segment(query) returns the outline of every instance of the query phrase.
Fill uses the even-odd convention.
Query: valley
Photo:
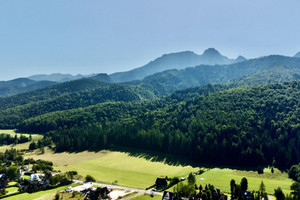
[[[276,56],[272,55],[253,59],[229,59],[213,49],[209,49],[199,56],[190,52],[167,54],[135,70],[117,73],[112,75],[101,74],[55,83],[28,91],[27,84],[40,84],[33,80],[19,79],[9,82],[1,82],[3,88],[8,87],[14,92],[19,93],[0,97],[0,125],[3,142],[0,151],[3,156],[2,162],[3,172],[9,168],[24,166],[25,161],[30,174],[37,172],[45,176],[45,169],[53,170],[53,174],[65,180],[49,186],[49,191],[34,192],[34,195],[17,194],[15,181],[7,189],[10,200],[24,195],[24,199],[29,198],[53,198],[56,194],[54,187],[65,189],[70,185],[70,172],[76,172],[76,179],[83,181],[90,176],[95,182],[140,189],[151,189],[174,191],[181,187],[182,192],[176,191],[178,195],[194,195],[196,190],[202,191],[198,185],[213,192],[216,187],[228,196],[232,194],[231,180],[235,180],[234,190],[238,191],[245,177],[249,183],[247,189],[255,195],[273,195],[279,186],[284,194],[293,194],[294,190],[291,185],[298,184],[295,174],[292,178],[289,174],[291,166],[296,166],[300,161],[299,111],[300,69],[300,61],[299,57]],[[157,180],[166,178],[164,189],[159,189]],[[133,197],[139,199],[146,199],[150,197],[139,194]],[[264,193],[258,193],[262,180],[264,184]],[[28,176],[20,182],[26,187]],[[195,179],[194,185],[190,185],[192,175]],[[64,76],[57,75],[48,77],[59,77],[61,81]],[[204,60],[210,58],[210,62],[200,63]],[[181,63],[171,68],[179,59]],[[32,187],[41,187],[30,182]],[[24,84],[23,92],[18,89]],[[234,195],[241,195],[237,191]]]

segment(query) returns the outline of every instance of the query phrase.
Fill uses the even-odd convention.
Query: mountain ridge
[[[173,53],[165,54],[146,64],[140,67],[127,71],[110,74],[110,78],[111,78],[113,82],[126,82],[136,80],[141,80],[146,77],[153,74],[166,70],[173,69],[183,69],[187,67],[190,67],[202,64],[210,65],[223,64],[231,64],[240,61],[235,59],[230,59],[227,57],[220,54],[217,50],[213,48],[209,48],[204,51],[202,55],[197,54],[192,51],[185,51]]]

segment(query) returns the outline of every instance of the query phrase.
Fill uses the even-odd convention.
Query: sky
[[[0,0],[0,80],[6,80],[38,74],[65,73],[73,74],[110,73],[129,70],[143,65],[166,53],[177,52],[189,50],[201,55],[204,50],[211,47],[215,48],[222,54],[230,58],[235,58],[242,55],[248,58],[252,58],[275,54],[293,56],[300,51],[300,0],[294,0],[203,0],[80,0]]]

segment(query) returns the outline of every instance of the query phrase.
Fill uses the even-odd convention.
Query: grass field
[[[0,146],[0,152],[5,152],[6,149],[14,148],[17,149],[28,149],[29,145],[32,142],[30,141],[31,142],[21,143],[23,144],[12,145],[8,145]],[[30,134],[22,133],[16,133],[15,130],[0,130],[0,134],[9,134],[13,136],[15,136],[17,134],[19,137],[21,134],[28,137],[30,136]],[[35,141],[36,141],[43,138],[43,135],[39,134],[32,134],[32,140]]]
[[[63,186],[54,189],[43,191],[32,193],[24,193],[12,196],[6,197],[5,200],[34,200],[41,199],[39,200],[49,199],[53,199],[57,191],[65,190],[65,189],[69,187],[70,186]]]
[[[109,183],[118,180],[118,185],[126,186],[144,189],[154,184],[157,177],[165,176],[172,177],[177,176],[179,177],[188,175],[188,173],[198,171],[200,166],[193,164],[191,165],[181,159],[173,160],[172,156],[168,155],[148,152],[142,153],[143,151],[136,153],[135,150],[104,150],[97,152],[90,152],[86,151],[77,153],[62,152],[64,153],[55,153],[47,148],[44,154],[40,154],[39,150],[27,153],[23,157],[30,158],[48,160],[54,163],[55,170],[67,171],[74,170],[84,177],[89,174],[95,178],[98,182]],[[286,194],[290,192],[290,186],[293,182],[286,173],[283,173],[276,169],[273,175],[269,169],[265,169],[264,174],[259,174],[253,171],[248,171],[214,168],[200,175],[196,176],[197,184],[204,186],[207,184],[212,184],[226,193],[230,193],[230,182],[233,178],[238,184],[244,176],[248,179],[249,190],[257,190],[262,180],[266,187],[267,193],[273,195],[274,189],[280,186]],[[12,147],[20,149],[28,148],[29,143],[12,146],[4,146],[0,147],[0,152],[8,148]],[[17,134],[12,130],[0,130],[0,133]],[[32,135],[34,141],[43,137],[41,135]],[[172,187],[168,190],[172,191]]]
[[[248,190],[250,191],[254,190],[258,190],[262,180],[266,187],[266,191],[269,195],[273,195],[276,188],[280,186],[285,194],[290,193],[290,187],[293,182],[290,178],[289,180],[287,173],[283,173],[276,169],[273,175],[269,169],[265,169],[263,174],[258,174],[257,172],[251,171],[234,170],[230,169],[224,169],[214,168],[200,175],[196,175],[196,181],[198,185],[202,185],[204,188],[206,184],[211,184],[222,191],[226,193],[230,193],[230,182],[233,178],[238,185],[242,178],[246,177],[248,181]]]
[[[145,158],[142,156],[132,156],[128,153],[116,151],[111,151],[105,150],[98,152],[87,152],[87,151],[79,153],[54,153],[46,149],[45,154],[39,155],[34,153],[26,154],[25,158],[32,157],[30,158],[48,160],[53,162],[56,170],[67,171],[74,170],[84,177],[89,174],[95,178],[98,182],[111,183],[116,180],[118,180],[118,185],[126,186],[144,189],[154,184],[157,177],[164,176],[174,177],[175,176],[187,176],[191,172],[199,169],[188,165],[184,166],[180,165],[170,165],[163,161],[155,161],[150,158]]]
[[[162,198],[162,196],[155,195],[154,197],[149,196],[151,195],[143,194],[145,195],[141,195],[133,198],[130,200],[161,200]]]
[[[47,149],[44,155],[39,155],[34,152],[30,154],[26,154],[26,157],[32,157],[35,159],[43,159],[53,161],[56,170],[66,171],[75,170],[84,177],[89,174],[93,176],[98,182],[111,183],[117,179],[119,185],[139,188],[143,189],[153,184],[154,184],[156,177],[163,176],[167,176],[172,177],[177,176],[179,177],[188,175],[188,173],[199,170],[199,167],[184,165],[168,165],[163,158],[153,161],[156,159],[151,159],[151,156],[137,156],[125,152],[104,150],[99,152],[88,152],[88,151],[77,153],[54,153]],[[248,171],[214,168],[200,175],[196,176],[197,184],[200,184],[204,186],[209,183],[227,193],[230,193],[230,183],[231,179],[235,179],[236,183],[240,183],[241,179],[245,176],[248,180],[250,190],[257,190],[262,180],[266,186],[267,192],[272,195],[274,193],[274,189],[280,186],[286,194],[290,192],[290,186],[293,182],[290,178],[289,180],[287,173],[283,173],[276,169],[273,175],[269,169],[265,169],[264,174],[259,174],[255,171]],[[168,190],[172,191],[172,187]]]
[[[171,177],[176,176],[186,176],[189,172],[198,170],[190,166],[173,166],[166,164],[162,162],[153,162],[149,160],[142,158],[130,156],[126,153],[120,152],[115,152],[105,151],[105,154],[100,154],[100,157],[93,159],[75,163],[68,165],[55,167],[59,170],[64,171],[76,170],[80,174],[84,176],[89,175],[93,176],[97,181],[102,182],[110,183],[118,179],[118,185],[120,185],[144,189],[154,184],[157,177],[163,176],[167,176]]]

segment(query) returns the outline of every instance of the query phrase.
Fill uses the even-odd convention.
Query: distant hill
[[[239,85],[259,85],[271,83],[278,83],[296,80],[300,80],[300,73],[288,67],[282,66],[274,66],[276,67],[271,67],[259,72],[249,76],[247,76],[243,78],[239,81],[238,82]]]
[[[299,52],[293,57],[297,57],[300,58],[300,52]]]
[[[36,81],[26,78],[17,78],[17,79],[6,81],[0,81],[0,88],[7,87],[22,87],[30,85],[36,82]]]
[[[187,51],[175,53],[166,54],[156,59],[141,67],[125,72],[120,72],[109,75],[113,82],[126,82],[136,80],[141,80],[146,77],[155,73],[160,72],[171,69],[183,69],[187,67],[190,67],[202,64],[210,65],[221,64],[229,64],[238,62],[246,60],[242,56],[237,59],[230,59],[225,56],[221,55],[218,51],[212,48],[208,48],[210,49],[205,50],[202,55],[198,55],[191,51]]]
[[[147,77],[141,81],[134,81],[127,84],[139,85],[153,91],[157,95],[167,95],[177,90],[209,84],[215,84],[238,81],[247,76],[255,75],[257,79],[263,80],[265,77],[270,82],[276,82],[276,79],[280,74],[281,80],[297,80],[300,72],[300,59],[292,57],[278,56],[273,55],[249,60],[243,62],[226,65],[201,65],[180,70],[175,69],[173,70],[167,70]],[[268,74],[270,72],[263,72],[259,75],[255,74],[274,66],[286,66],[286,68],[282,67],[272,68],[272,74]],[[286,73],[281,75],[282,70]],[[287,75],[287,78],[282,77]],[[249,77],[247,81],[250,81]]]
[[[16,79],[8,81],[0,81],[0,97],[3,97],[15,95],[21,93],[27,92],[41,88],[56,84],[56,82],[50,81],[35,81],[30,79],[24,78],[20,78]]]
[[[109,75],[105,73],[100,73],[102,74],[98,74],[94,76],[91,76],[89,79],[100,81],[108,83],[111,83],[112,81]]]
[[[108,101],[116,102],[121,101],[125,102],[142,100],[145,99],[151,99],[155,97],[152,92],[141,87],[119,84],[111,84],[86,78],[82,79],[58,84],[52,86],[29,92],[5,98],[0,98],[0,128],[13,128],[18,123],[25,119],[55,111],[59,111],[85,107]]]
[[[75,76],[70,74],[53,73],[53,74],[48,75],[44,74],[34,75],[27,78],[32,80],[39,81],[45,80],[57,82],[64,82],[68,81],[75,80],[87,77],[89,77],[90,76],[86,76],[79,74]],[[93,75],[89,75],[91,76],[95,75],[94,73]]]

